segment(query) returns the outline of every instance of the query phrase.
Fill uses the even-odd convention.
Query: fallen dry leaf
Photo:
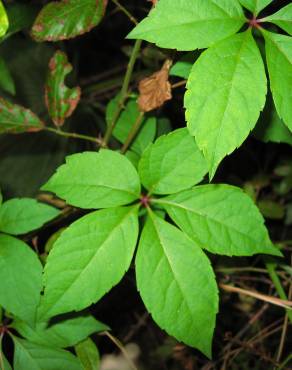
[[[169,74],[169,70],[171,66],[172,62],[170,60],[166,60],[161,70],[144,79],[140,81],[138,88],[140,94],[138,100],[139,109],[143,112],[148,112],[154,109],[158,108],[163,105],[165,101],[172,99],[171,89],[171,85],[168,80]]]

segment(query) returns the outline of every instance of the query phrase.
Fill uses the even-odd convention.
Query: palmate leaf
[[[80,99],[81,91],[80,87],[68,88],[65,84],[65,78],[72,70],[72,65],[68,61],[66,54],[58,50],[51,59],[49,63],[49,72],[45,89],[45,99],[48,110],[51,117],[56,126],[62,126],[67,118],[74,112]]]
[[[264,225],[264,220],[251,198],[240,189],[233,186],[232,185],[203,185],[159,200],[159,204],[163,206],[174,222],[191,238],[201,247],[213,253],[231,256],[249,256],[258,253],[265,253],[280,256],[280,251],[273,246],[269,238],[267,230]]]
[[[99,353],[95,344],[90,338],[87,338],[87,339],[81,342],[75,346],[75,350],[78,357],[83,366],[84,370],[99,370],[100,368],[100,358]]]
[[[155,7],[151,10],[147,18],[143,19],[130,33],[126,38],[141,39],[155,43],[157,46],[165,48],[174,48],[178,50],[193,50],[199,48],[205,48],[237,32],[246,21],[242,9],[237,1],[223,0],[159,0]]]
[[[107,0],[63,0],[59,2],[54,1],[44,6],[35,21],[31,32],[34,39],[38,41],[56,41],[73,38],[84,33],[88,32],[100,22],[104,13],[107,2]]]
[[[137,206],[96,211],[78,220],[63,232],[56,242],[48,257],[44,272],[45,292],[40,311],[41,318],[48,318],[61,313],[80,310],[99,300],[103,295],[119,282],[128,268],[132,259],[138,235],[138,227]]]
[[[288,4],[288,5],[282,8],[277,12],[269,16],[264,18],[264,21],[270,22],[275,24],[281,28],[289,34],[292,35],[292,4]]]
[[[24,234],[40,227],[60,214],[60,211],[55,208],[48,205],[37,202],[35,199],[26,198],[16,199],[18,198],[5,201],[0,208],[0,231],[6,233],[15,235]]]
[[[206,162],[197,146],[195,141],[186,128],[182,128],[174,131],[167,135],[159,137],[156,142],[148,147],[143,154],[139,163],[138,170],[142,183],[151,193],[158,194],[171,194],[190,187],[201,181],[207,172],[207,166]]]
[[[14,355],[14,370],[69,370],[83,370],[80,362],[74,355],[67,351],[61,349],[57,349],[47,346],[42,346],[37,344],[31,343],[25,340],[13,336],[14,346],[15,346]]]
[[[273,0],[239,0],[239,1],[244,7],[250,11],[256,16],[257,16],[259,12],[269,5]]]
[[[22,319],[33,326],[36,318],[36,310],[40,300],[40,292],[42,288],[42,266],[36,254],[22,241],[7,235],[0,234],[0,305],[9,312]]]
[[[202,351],[207,356],[211,357],[211,344],[218,306],[218,295],[216,283],[212,268],[208,259],[201,249],[181,231],[152,213],[150,213],[146,225],[143,229],[136,258],[136,272],[138,289],[147,308],[158,325],[179,340]]]
[[[32,132],[36,132],[42,130],[44,125],[42,121],[31,111],[21,106],[0,98],[0,133],[13,133]]]
[[[266,49],[266,54],[268,69],[270,80],[270,85],[273,96],[273,99],[278,113],[280,117],[292,132],[292,87],[292,38],[288,36],[262,31],[265,37]]]
[[[185,95],[186,118],[190,133],[195,136],[197,145],[204,154],[209,166],[209,174],[212,179],[221,160],[241,145],[255,125],[265,102],[267,87],[264,65],[259,51],[250,30],[230,37],[203,52],[193,67],[187,85],[187,91]]]
[[[48,326],[48,322],[40,323],[39,321],[34,329],[21,320],[14,320],[12,324],[13,328],[17,330],[22,336],[31,342],[41,345],[59,348],[64,348],[73,346],[86,338],[91,334],[104,331],[110,329],[105,325],[98,321],[91,315],[84,315],[71,318],[65,320]]]
[[[70,204],[82,208],[105,208],[127,204],[139,198],[140,194],[140,181],[136,170],[129,160],[124,156],[114,151],[102,149],[99,153],[93,152],[85,152],[66,157],[66,164],[59,167],[57,171],[49,181],[41,189],[53,192]]]

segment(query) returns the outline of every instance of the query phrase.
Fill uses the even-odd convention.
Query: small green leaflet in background
[[[48,318],[58,314],[82,309],[96,302],[115,285],[119,282],[128,269],[132,259],[138,236],[138,206],[100,210],[89,214],[75,222],[63,232],[56,242],[48,257],[44,274],[45,290],[44,299],[41,304],[40,314],[42,318]]]
[[[42,288],[42,266],[37,256],[30,247],[20,240],[7,235],[0,234],[0,305],[16,316],[22,319],[33,326],[36,318],[36,310],[40,300],[40,292]]]
[[[263,199],[258,201],[257,204],[261,213],[266,218],[277,220],[284,218],[285,214],[285,206],[272,200],[267,199]]]
[[[7,31],[8,27],[9,27],[9,23],[6,11],[1,0],[0,1],[0,37],[4,36]]]
[[[31,231],[39,228],[49,221],[53,219],[59,215],[60,211],[53,207],[42,203],[37,202],[35,199],[25,198],[17,198],[6,201],[2,204],[0,208],[0,231],[8,234],[17,235],[24,234]]]
[[[239,0],[240,3],[247,9],[252,12],[254,16],[257,16],[259,12],[269,5],[274,0]]]
[[[190,187],[201,181],[207,172],[207,166],[206,162],[198,148],[193,137],[191,136],[186,128],[182,128],[174,131],[165,136],[161,136],[151,145],[144,152],[139,163],[138,171],[143,185],[152,193],[157,194],[171,194]]]
[[[292,132],[288,128],[283,122],[278,115],[271,97],[269,96],[264,110],[253,132],[252,133],[254,137],[265,142],[285,143],[292,146]]]
[[[215,184],[217,185],[203,185],[159,200],[175,223],[191,238],[201,247],[213,253],[231,256],[247,256],[259,253],[266,253],[281,256],[281,253],[272,244],[270,240],[266,229],[264,225],[264,220],[251,198],[240,189],[232,186]]]
[[[264,106],[266,97],[267,87],[264,65],[258,48],[253,38],[250,30],[234,35],[220,42],[202,53],[193,67],[187,85],[187,91],[185,95],[186,118],[190,133],[195,136],[197,145],[203,153],[208,163],[210,180],[212,179],[221,160],[241,145],[255,125]]]
[[[142,39],[154,43],[159,47],[175,49],[185,51],[209,47],[215,43],[237,32],[246,21],[241,7],[237,1],[223,0],[182,0],[178,1],[170,0],[159,0],[155,7],[151,10],[147,18],[141,21],[130,33],[126,38],[135,39]]]
[[[79,343],[75,346],[75,351],[84,369],[85,370],[99,370],[100,368],[100,358],[98,350],[94,342],[89,338],[87,338],[87,339]]]
[[[271,22],[275,24],[281,28],[289,34],[292,35],[292,4],[288,4],[288,5],[284,7],[277,12],[267,17],[265,17],[263,21],[267,22]]]
[[[69,39],[88,32],[100,22],[103,16],[107,4],[107,0],[63,0],[59,2],[55,1],[45,5],[37,17],[31,31],[33,38],[37,41],[56,41]]]
[[[279,116],[292,132],[292,87],[292,38],[288,36],[273,33],[261,30],[265,38],[266,48],[266,54],[268,69],[270,80],[270,85],[273,96],[273,99]]]
[[[76,108],[80,99],[81,91],[80,87],[76,87],[71,89],[65,85],[65,78],[72,70],[72,65],[68,61],[66,54],[61,51],[57,51],[51,59],[49,63],[49,71],[45,88],[45,101],[50,115],[53,121],[56,126],[62,126],[64,123],[66,118],[70,117]]]
[[[1,56],[0,58],[0,88],[9,93],[12,95],[15,95],[16,90],[15,89],[15,84],[10,72],[10,71],[5,61]]]
[[[13,133],[32,132],[36,132],[42,130],[44,126],[44,124],[34,113],[27,109],[19,105],[13,104],[6,100],[0,97],[0,133]]]
[[[122,205],[129,203],[140,197],[140,181],[136,170],[128,159],[124,156],[114,151],[102,149],[98,153],[92,152],[84,152],[66,157],[66,164],[62,165],[46,184],[42,188],[42,190],[50,191],[55,193],[61,198],[65,199],[67,203],[78,207],[91,209],[94,208],[104,208]]]
[[[193,65],[195,61],[198,57],[200,53],[193,52],[189,52],[182,56],[171,68],[169,74],[171,76],[182,77],[180,78],[188,79],[189,76]]]
[[[91,315],[84,315],[71,318],[65,320],[54,324],[50,324],[48,328],[46,323],[40,323],[38,322],[35,329],[33,329],[23,321],[18,320],[14,320],[12,324],[13,328],[17,330],[22,336],[31,342],[36,344],[53,347],[62,348],[70,347],[75,345],[86,338],[91,334],[104,331],[109,329],[107,326],[98,321]]]
[[[130,99],[127,103],[117,122],[113,131],[113,136],[122,143],[125,142],[133,126],[139,117],[140,113],[137,102],[137,97]],[[154,140],[156,133],[156,117],[148,117],[146,116],[141,125],[141,129],[140,130],[131,144],[130,149],[140,155],[141,155],[145,148]],[[112,121],[114,115],[118,106],[119,95],[112,99],[109,103],[107,107],[106,114],[106,118],[108,126]]]
[[[179,340],[202,351],[206,356],[211,357],[211,347],[212,339],[218,307],[218,292],[214,274],[208,258],[196,244],[178,229],[156,216],[150,210],[150,215],[144,228],[141,237],[136,258],[136,272],[138,289],[148,310],[158,325]]]
[[[31,4],[14,3],[12,4],[8,4],[6,9],[9,22],[9,27],[7,32],[4,37],[5,39],[16,33],[25,29],[29,29],[32,25],[38,11],[38,7]]]
[[[67,351],[60,349],[56,349],[51,347],[38,345],[19,338],[14,336],[13,335],[14,347],[15,345],[14,354],[14,364],[13,369],[16,370],[74,370],[83,370],[80,362],[74,355]]]

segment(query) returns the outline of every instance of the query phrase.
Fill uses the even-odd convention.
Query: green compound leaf
[[[164,207],[174,222],[191,238],[201,247],[213,253],[231,256],[249,256],[258,253],[263,253],[281,256],[281,253],[272,244],[269,238],[267,230],[264,225],[264,219],[250,197],[239,188],[227,185],[219,185],[202,185],[178,194],[173,195],[160,200],[159,201]]]
[[[9,25],[9,23],[6,11],[1,0],[0,1],[0,37],[4,36],[8,29]]]
[[[210,179],[213,177],[221,160],[241,145],[255,125],[265,102],[267,87],[264,65],[258,48],[249,30],[224,40],[202,53],[194,65],[187,84],[187,91],[185,95],[186,118],[190,133],[195,136],[197,144],[204,154],[209,166]]]
[[[0,57],[0,77],[1,75],[0,82],[0,88],[9,93],[14,96],[16,92],[15,88],[15,84],[10,71],[4,59]]]
[[[33,113],[29,110],[19,105],[14,104],[0,97],[0,133],[15,133],[32,132],[36,132],[42,130],[45,124]]]
[[[117,122],[113,131],[113,135],[116,139],[122,143],[125,142],[130,132],[138,118],[140,114],[136,98],[129,100],[119,118]],[[130,147],[131,150],[140,155],[141,155],[145,148],[154,140],[156,133],[156,117],[146,117],[141,124],[141,128],[132,143]],[[117,108],[118,108],[118,103],[119,95],[110,101],[107,107],[106,116],[108,126],[112,121]]]
[[[107,0],[63,0],[59,2],[54,1],[47,4],[41,11],[35,21],[31,31],[33,38],[37,41],[56,41],[73,38],[84,33],[88,32],[100,22],[103,16],[107,2]]]
[[[21,335],[31,342],[41,345],[60,348],[64,348],[73,346],[86,338],[91,334],[108,330],[108,327],[102,323],[98,321],[91,315],[70,318],[47,327],[47,323],[37,323],[36,328],[33,329],[23,321],[17,320],[13,321],[12,325]]]
[[[11,236],[0,234],[0,304],[4,309],[32,325],[34,324],[36,316],[36,309],[40,299],[40,292],[42,288],[42,266],[36,254],[23,242]]]
[[[132,259],[138,235],[138,219],[137,214],[138,206],[108,209],[94,212],[81,218],[64,231],[58,239],[48,257],[44,275],[45,293],[40,315],[47,318],[62,313],[74,310],[78,311],[97,301],[115,285],[119,282],[128,268]]]
[[[151,213],[143,230],[140,241],[136,258],[136,272],[138,289],[147,308],[159,326],[181,341],[200,350],[209,357],[211,356],[211,345],[218,306],[218,293],[214,274],[208,258],[196,244],[177,228]]]
[[[143,154],[139,163],[139,173],[142,183],[151,193],[160,194],[171,194],[190,187],[201,181],[207,172],[207,166],[205,161],[195,142],[194,138],[190,136],[189,132],[185,127],[174,131],[167,135],[159,137],[156,142],[148,147]]]
[[[78,357],[83,366],[84,370],[99,370],[100,368],[100,358],[99,353],[95,344],[90,338],[87,338],[87,339],[81,342],[75,346],[75,350]]]
[[[16,235],[24,234],[31,231],[39,228],[49,221],[53,219],[59,215],[60,211],[55,208],[45,204],[37,202],[35,199],[26,198],[22,198],[18,199],[16,198],[7,201],[3,203],[0,209],[0,231],[6,233]]]
[[[155,7],[151,10],[147,18],[143,20],[131,31],[127,38],[138,39],[142,39],[156,44],[157,46],[165,48],[174,48],[178,50],[193,50],[199,48],[206,48],[215,43],[237,32],[245,22],[245,18],[242,9],[237,1],[223,0],[159,0]]]
[[[81,91],[80,87],[76,87],[71,89],[65,85],[65,78],[72,70],[72,65],[68,61],[66,54],[58,50],[51,59],[49,63],[49,72],[45,89],[45,101],[50,115],[53,121],[56,126],[62,126],[64,123],[66,118],[70,117],[76,108],[80,99]]]
[[[124,156],[114,151],[102,149],[98,153],[92,152],[85,152],[76,154],[66,157],[66,163],[58,168],[57,172],[53,176],[42,188],[42,190],[50,191],[55,193],[61,198],[65,199],[67,203],[78,207],[87,209],[98,208],[107,208],[127,204],[139,198],[140,194],[140,181],[136,170],[129,160]]]
[[[41,346],[13,336],[14,346],[15,346],[14,355],[14,370],[70,370],[83,370],[80,362],[74,355],[67,351],[60,349],[50,348],[52,347]]]
[[[240,3],[247,9],[252,12],[255,16],[259,14],[258,13],[270,4],[273,0],[239,0]]]
[[[266,53],[268,69],[270,80],[270,85],[275,105],[278,113],[280,117],[292,132],[292,106],[291,102],[292,96],[292,38],[288,36],[263,31],[266,45]]]
[[[281,28],[289,34],[292,35],[292,4],[288,4],[288,5],[284,7],[277,12],[269,16],[264,18],[264,21],[270,22],[275,24]]]

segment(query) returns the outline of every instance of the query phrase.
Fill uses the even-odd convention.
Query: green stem
[[[275,263],[271,262],[265,262],[266,267],[269,273],[271,280],[272,280],[277,292],[279,296],[282,300],[288,300],[287,296],[283,288],[280,280],[277,274],[275,266],[276,266]],[[290,310],[286,310],[287,315],[291,323],[292,323],[292,311]]]
[[[131,144],[133,140],[136,136],[138,132],[140,129],[142,122],[143,122],[144,114],[143,112],[140,112],[136,120],[123,145],[121,149],[121,153],[124,154],[127,150]]]
[[[112,0],[112,2],[127,16],[136,26],[138,23],[134,16],[121,4],[120,4],[118,0]]]
[[[51,127],[45,127],[44,130],[54,133],[60,136],[71,138],[73,138],[85,140],[93,142],[96,144],[100,146],[102,145],[102,140],[100,139],[89,136],[76,133],[71,133],[62,131],[59,129],[55,129]]]
[[[136,40],[131,55],[127,68],[127,69],[123,83],[118,104],[117,108],[113,116],[113,118],[110,124],[109,124],[103,140],[102,146],[106,147],[109,141],[117,121],[124,106],[125,100],[127,99],[129,86],[134,66],[140,50],[141,46],[142,40]]]

